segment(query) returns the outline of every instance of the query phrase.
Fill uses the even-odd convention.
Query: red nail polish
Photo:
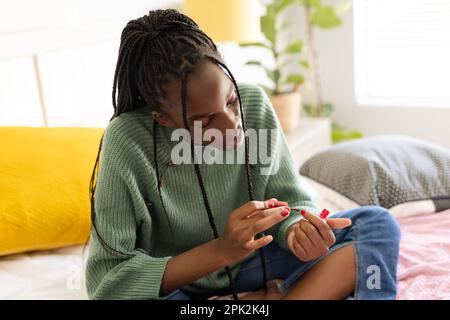
[[[276,205],[272,202],[267,202],[267,206],[270,208],[274,208],[275,206]]]
[[[320,214],[320,218],[325,219],[326,219],[330,212],[326,209],[323,209],[321,213]]]
[[[280,213],[282,217],[287,217],[285,216],[289,215],[290,211],[286,209],[285,209]]]
[[[306,211],[302,209],[300,212],[303,217],[306,213]]]

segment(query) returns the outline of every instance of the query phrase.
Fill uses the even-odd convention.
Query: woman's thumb
[[[331,229],[342,229],[347,227],[351,225],[352,223],[351,219],[347,218],[328,218],[326,219],[325,220],[327,224],[328,224]]]

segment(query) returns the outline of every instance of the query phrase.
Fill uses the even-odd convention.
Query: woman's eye
[[[227,107],[231,106],[235,104],[236,104],[236,103],[238,99],[236,95],[234,98],[230,100],[227,104]]]

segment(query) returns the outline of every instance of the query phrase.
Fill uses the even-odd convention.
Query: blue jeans
[[[273,242],[263,248],[266,260],[267,279],[283,279],[280,289],[283,293],[287,293],[304,273],[328,255],[340,248],[349,244],[353,246],[356,259],[356,281],[354,293],[346,299],[395,299],[397,290],[396,276],[399,251],[400,229],[396,221],[391,215],[387,209],[379,206],[365,206],[334,214],[333,217],[349,218],[353,221],[351,226],[340,230],[333,230],[336,240],[327,253],[317,259],[306,262],[299,260],[294,254],[280,247]],[[254,257],[244,262],[235,280],[237,292],[255,291],[262,288],[262,272],[259,255],[258,253]],[[181,289],[177,290],[166,296],[159,298],[165,300],[181,300],[204,299],[210,296],[230,294],[230,288],[220,291],[214,291],[204,295],[194,294]]]

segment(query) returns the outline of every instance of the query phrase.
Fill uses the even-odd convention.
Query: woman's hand
[[[322,219],[314,214],[305,211],[304,218],[290,228],[287,239],[288,245],[291,251],[301,260],[306,262],[317,258],[329,251],[329,247],[335,243],[335,237],[332,231],[334,229],[341,229],[351,225],[351,220],[347,218],[334,218]]]
[[[268,229],[277,223],[285,219],[290,213],[290,208],[286,206],[275,207],[275,203],[276,199],[271,199],[266,201],[250,201],[232,212],[229,217],[227,225],[224,232],[217,240],[218,252],[227,265],[240,261],[256,250],[270,243],[273,239],[272,235],[268,235],[258,239],[254,239],[255,235]]]

